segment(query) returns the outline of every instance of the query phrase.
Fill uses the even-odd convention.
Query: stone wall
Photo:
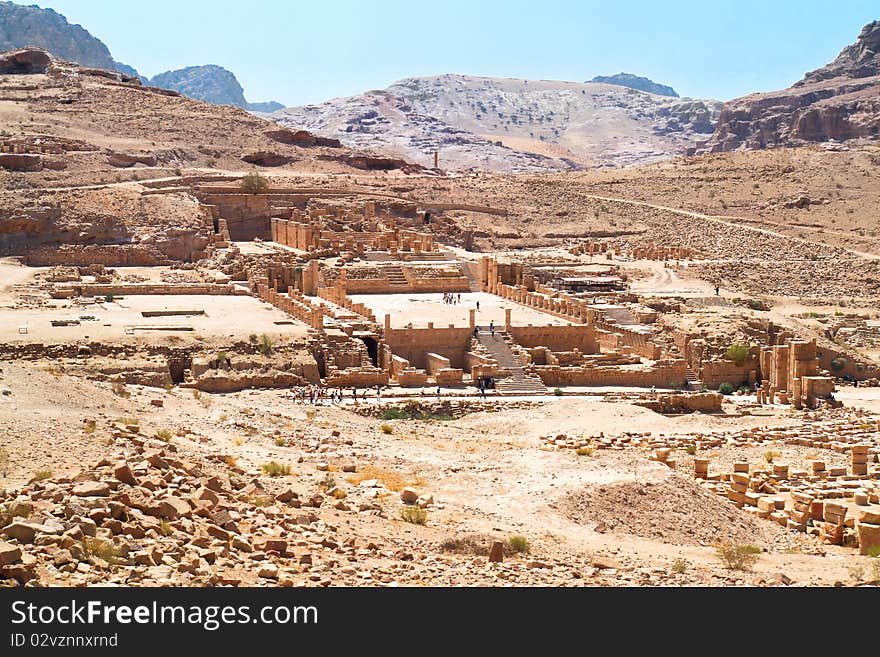
[[[516,343],[526,348],[537,347],[545,347],[554,352],[565,352],[577,348],[582,354],[591,354],[599,352],[599,344],[592,326],[581,324],[577,325],[551,326],[511,326],[506,329]]]
[[[659,361],[650,366],[598,367],[561,367],[556,365],[532,366],[529,369],[538,375],[546,386],[550,387],[561,386],[609,386],[675,388],[680,387],[686,378],[686,364],[684,360]]]
[[[386,325],[384,339],[392,353],[407,360],[415,367],[419,369],[427,369],[427,354],[432,353],[448,358],[452,368],[464,368],[466,364],[465,354],[468,350],[473,331],[470,327],[459,328],[455,327],[441,328],[390,328]]]
[[[739,367],[734,361],[724,360],[703,361],[700,379],[707,388],[716,389],[723,383],[727,382],[738,388],[743,385],[752,387],[758,377],[757,362],[751,358]]]

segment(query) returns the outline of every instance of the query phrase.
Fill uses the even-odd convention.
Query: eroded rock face
[[[804,78],[788,89],[764,94],[754,94],[726,103],[712,138],[700,152],[719,152],[739,149],[802,145],[809,142],[820,142],[832,140],[873,139],[880,137],[880,20],[864,26],[855,44],[847,46],[831,64],[806,74]]]
[[[151,167],[156,165],[157,162],[155,156],[147,154],[114,153],[108,154],[108,163],[117,167],[125,168],[140,164]]]
[[[297,130],[279,129],[281,130],[266,131],[265,136],[280,143],[304,147],[319,146],[335,148],[341,148],[342,144],[338,139],[327,138],[317,136],[305,130]]]
[[[23,172],[33,172],[42,170],[44,165],[42,156],[37,154],[20,154],[2,153],[0,156],[0,168],[10,171]]]
[[[0,55],[0,74],[16,74],[20,75],[41,74],[46,74],[52,62],[52,58],[50,54],[44,50],[32,48],[29,48],[6,52]]]
[[[273,167],[282,166],[291,162],[294,158],[270,152],[261,151],[244,155],[241,158],[244,162],[265,167]]]

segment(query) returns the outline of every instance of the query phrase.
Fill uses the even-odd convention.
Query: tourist
[[[720,288],[717,284],[715,287],[715,295],[718,296],[719,296],[720,292]]]
[[[476,310],[479,311],[480,309],[480,303],[477,299],[476,304]]]
[[[479,331],[479,327],[476,325],[474,326],[473,335],[475,339],[478,338]]]
[[[436,392],[437,397],[440,398],[441,394],[441,387],[438,385]]]
[[[494,321],[490,321],[490,325],[489,326],[491,335],[494,337],[495,333],[495,330]]]

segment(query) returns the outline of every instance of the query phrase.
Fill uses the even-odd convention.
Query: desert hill
[[[477,169],[510,173],[573,169],[596,166],[622,166],[666,159],[683,152],[712,131],[721,103],[654,95],[613,84],[485,78],[460,75],[403,79],[386,89],[303,107],[287,108],[270,116],[283,125],[298,126],[322,135],[336,137],[346,145],[381,150],[429,166],[435,149],[440,151],[441,169]]]

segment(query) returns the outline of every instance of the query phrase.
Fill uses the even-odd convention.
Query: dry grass
[[[360,471],[346,478],[349,483],[357,485],[366,480],[375,479],[379,480],[389,490],[397,492],[404,488],[409,486],[416,487],[423,486],[426,482],[417,475],[406,475],[397,471],[382,468],[368,465],[363,467]]]
[[[291,466],[288,464],[283,464],[275,461],[271,461],[261,466],[261,470],[267,475],[271,477],[286,476],[291,474]]]
[[[427,521],[428,512],[422,508],[414,506],[406,506],[400,509],[400,515],[403,520],[412,524],[425,525]]]

